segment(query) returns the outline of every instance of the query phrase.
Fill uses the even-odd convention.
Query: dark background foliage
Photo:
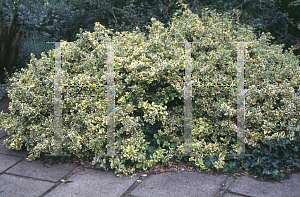
[[[273,39],[271,44],[285,44],[283,51],[294,45],[299,45],[300,29],[296,27],[300,20],[300,2],[298,6],[288,5],[293,1],[277,0],[274,4],[270,1],[256,0],[243,1],[245,0],[223,0],[215,1],[211,0],[207,1],[194,1],[189,0],[181,2],[188,4],[188,8],[201,17],[201,9],[205,7],[209,7],[217,10],[218,13],[229,11],[236,7],[242,11],[242,15],[239,22],[242,24],[248,24],[252,26],[256,35],[260,36],[262,32],[269,32],[276,38]],[[151,24],[150,18],[154,17],[164,24],[166,29],[172,21],[172,15],[176,12],[181,13],[185,10],[177,1],[163,0],[149,0],[143,1],[139,0],[137,1],[126,1],[125,5],[124,1],[111,1],[98,8],[99,4],[85,3],[76,4],[74,9],[82,9],[94,13],[93,16],[106,27],[114,30],[114,32],[124,30],[131,31],[137,25],[146,35],[150,34],[146,26]],[[295,55],[299,55],[299,47],[293,51]],[[70,36],[70,40],[75,40],[75,33],[72,39]],[[124,28],[123,21],[127,27]]]
[[[258,37],[263,32],[269,32],[275,37],[270,44],[285,44],[282,51],[283,52],[293,45],[299,45],[293,51],[295,55],[299,55],[299,47],[300,29],[297,27],[300,20],[300,3],[296,4],[292,4],[293,1],[279,0],[270,1],[268,0],[207,0],[203,1],[187,0],[180,1],[164,0],[133,0],[129,1],[121,0],[81,0],[77,1],[73,0],[66,0],[67,4],[71,5],[71,9],[76,13],[69,17],[64,12],[64,8],[60,8],[48,6],[47,12],[47,16],[43,21],[42,25],[34,27],[27,27],[23,20],[18,20],[18,26],[23,25],[21,32],[28,28],[36,30],[42,34],[45,32],[50,35],[49,40],[58,40],[62,39],[69,42],[77,40],[76,34],[79,33],[79,28],[92,32],[94,31],[94,23],[99,22],[107,28],[113,29],[113,32],[126,30],[131,32],[137,26],[148,36],[150,31],[145,27],[151,24],[151,17],[154,17],[164,24],[166,29],[172,21],[172,17],[175,12],[179,13],[179,17],[184,10],[180,2],[187,4],[189,9],[194,13],[201,17],[201,8],[208,7],[215,10],[220,13],[231,11],[235,8],[242,11],[242,15],[238,21],[242,24],[249,24],[254,28],[254,32]],[[2,14],[0,9],[0,19],[7,17],[7,13]],[[36,54],[36,58],[40,58],[40,54]],[[20,67],[27,67],[24,63]],[[7,6],[3,5],[3,11]],[[29,63],[30,57],[27,60]]]

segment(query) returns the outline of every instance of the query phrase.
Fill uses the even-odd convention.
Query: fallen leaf
[[[50,164],[44,164],[46,167],[51,168],[53,166]]]

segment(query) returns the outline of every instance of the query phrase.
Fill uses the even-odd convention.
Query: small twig
[[[235,9],[242,6],[244,4],[248,2],[249,1],[247,1],[243,3],[232,9]],[[230,13],[231,14],[233,11],[230,12]]]
[[[212,143],[208,137],[207,138],[210,142],[211,143]]]
[[[113,15],[116,22],[115,23],[115,27],[116,29],[117,21],[117,20],[115,16],[113,11],[110,12],[113,14]]]

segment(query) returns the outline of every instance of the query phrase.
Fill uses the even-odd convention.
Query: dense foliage
[[[234,84],[236,80],[237,45],[223,41],[245,41],[245,39],[255,41],[246,47],[245,65],[246,93],[246,136],[248,140],[246,144],[246,153],[253,153],[253,157],[245,157],[246,162],[236,166],[266,176],[271,176],[276,179],[281,175],[279,165],[289,162],[299,166],[299,161],[293,157],[297,154],[299,144],[294,144],[298,139],[290,129],[291,125],[299,123],[299,97],[298,88],[300,79],[294,76],[300,75],[299,64],[291,51],[281,54],[280,45],[268,46],[270,34],[263,34],[258,39],[249,31],[250,27],[240,25],[237,21],[241,12],[234,11],[230,20],[211,11],[203,11],[200,19],[187,8],[180,17],[175,17],[169,28],[165,29],[162,24],[152,18],[148,36],[136,31],[117,33],[113,40],[123,42],[127,44],[115,44],[116,88],[116,148],[125,156],[109,158],[97,155],[104,152],[106,124],[105,118],[105,106],[99,102],[107,97],[104,91],[92,88],[63,88],[63,115],[65,136],[63,138],[63,151],[83,157],[94,155],[94,162],[97,166],[115,168],[117,173],[130,174],[136,168],[147,169],[158,162],[167,164],[182,157],[174,158],[174,148],[181,150],[182,134],[183,122],[183,107],[184,51],[177,42],[202,40],[204,44],[196,44],[192,46],[193,76],[203,76],[196,79],[207,85],[211,81],[220,84]],[[1,114],[2,126],[12,136],[3,142],[11,148],[20,149],[24,143],[30,152],[29,161],[37,158],[44,152],[53,152],[53,76],[48,74],[53,71],[54,55],[52,49],[48,57],[42,54],[43,58],[38,60],[33,55],[29,69],[15,75],[11,82],[10,95],[13,101],[10,107],[11,114]],[[203,169],[212,168],[227,170],[228,159],[223,156],[230,146],[231,153],[235,150],[236,120],[236,91],[219,88],[194,88],[193,93],[194,107],[193,116],[193,128],[194,142],[193,151],[204,156],[188,158]],[[79,84],[86,84],[105,83],[107,50],[105,46],[99,45],[97,41],[106,41],[112,33],[97,22],[94,33],[84,32],[75,43],[66,43],[62,50],[64,75],[66,80]],[[263,150],[270,143],[272,147],[271,151],[285,151],[285,146],[293,149],[286,151],[287,155],[268,155],[268,151],[257,153],[258,149]],[[257,159],[269,161],[266,163],[257,163]],[[170,105],[176,99],[181,103]],[[227,75],[220,79],[220,73]],[[98,97],[89,98],[96,93]],[[177,128],[171,127],[174,122]],[[82,98],[82,94],[89,97]],[[276,146],[283,146],[277,150]],[[278,104],[279,99],[282,103]]]

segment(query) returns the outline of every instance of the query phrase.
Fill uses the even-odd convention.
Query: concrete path
[[[126,177],[117,177],[113,170],[106,171],[102,169],[91,169],[91,164],[84,164],[80,166],[68,163],[56,164],[51,165],[42,163],[41,158],[33,162],[29,162],[25,159],[29,151],[18,151],[6,148],[3,144],[3,140],[8,138],[7,132],[0,130],[0,197],[56,197],[60,196],[65,197],[144,197],[180,197],[184,196],[193,197],[233,197],[242,196],[265,197],[300,197],[300,173],[291,174],[289,179],[283,180],[282,183],[274,181],[262,181],[246,176],[212,175],[204,173],[194,172],[167,172],[159,174],[153,174],[148,176],[145,174],[138,174],[130,179],[130,175]]]

